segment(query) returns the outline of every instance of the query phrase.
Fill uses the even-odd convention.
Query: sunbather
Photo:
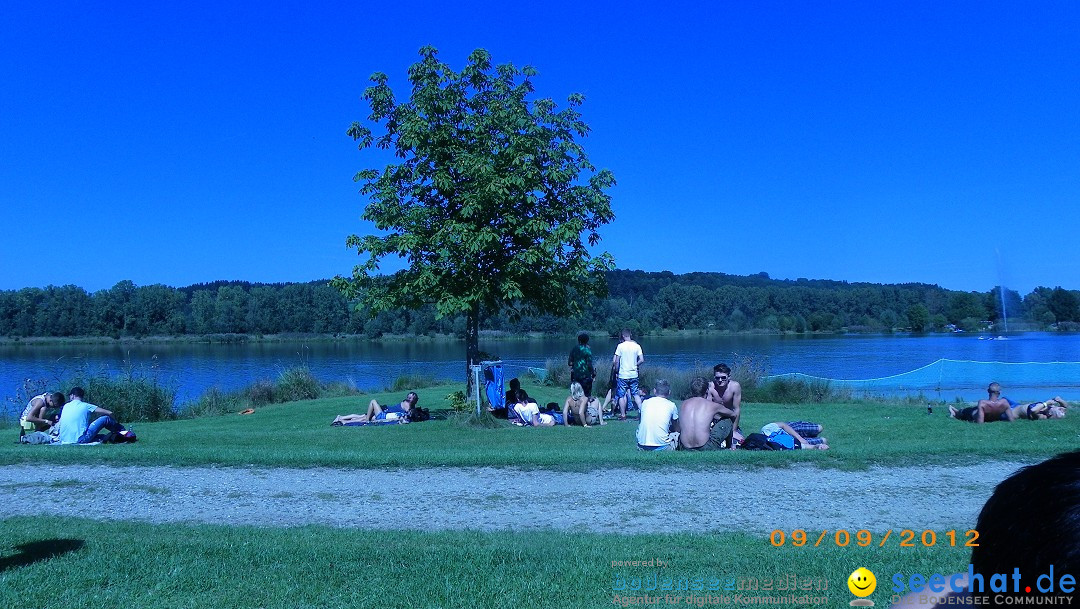
[[[680,432],[678,450],[718,450],[731,447],[731,440],[735,412],[722,403],[705,398],[709,384],[703,377],[697,377],[691,383],[691,396],[679,406],[680,417],[679,422]]]
[[[950,417],[968,421],[977,422],[979,410],[983,410],[983,417],[985,421],[1014,421],[1018,419],[1036,420],[1059,419],[1065,416],[1068,404],[1062,397],[1054,397],[1042,402],[1026,403],[1015,403],[1003,398],[1008,405],[1005,410],[999,412],[996,406],[991,410],[986,410],[987,400],[981,400],[977,406],[957,410],[953,405],[949,407]]]
[[[1001,395],[1001,387],[999,383],[993,382],[987,387],[988,399],[980,400],[975,406],[959,409],[949,406],[950,417],[976,423],[1014,420],[1015,417],[1010,418],[1009,411],[1011,407],[1011,402]]]
[[[771,442],[792,449],[808,449],[827,450],[829,447],[825,438],[818,436],[823,430],[823,425],[804,421],[778,422],[765,424],[761,429],[761,433]]]
[[[355,414],[339,415],[332,421],[331,425],[343,425],[406,418],[409,412],[418,402],[418,395],[414,392],[409,392],[404,400],[397,405],[385,406],[380,405],[376,400],[371,400],[367,413],[363,415]]]

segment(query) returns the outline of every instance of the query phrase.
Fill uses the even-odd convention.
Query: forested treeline
[[[1080,291],[1040,287],[1025,296],[1006,288],[1003,303],[999,287],[984,293],[953,291],[927,284],[887,285],[820,280],[773,280],[766,274],[737,276],[720,273],[674,273],[618,270],[607,273],[609,297],[595,300],[580,318],[515,315],[505,312],[482,319],[481,329],[511,332],[574,332],[582,328],[603,329],[613,333],[625,326],[642,335],[661,329],[712,329],[736,332],[943,331],[952,325],[972,332],[1007,318],[1011,328],[1080,330]],[[0,292],[0,336],[19,337],[132,336],[295,333],[380,335],[387,334],[464,334],[465,316],[436,320],[433,307],[380,313],[372,319],[364,310],[359,311],[326,282],[275,284],[217,282],[177,288],[161,285],[139,286],[124,280],[109,289],[90,293],[77,286],[33,288]]]

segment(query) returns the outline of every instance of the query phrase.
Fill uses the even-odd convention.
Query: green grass
[[[447,419],[407,425],[372,427],[330,427],[335,414],[363,413],[372,397],[384,404],[402,399],[402,392],[303,401],[263,406],[247,417],[234,414],[134,425],[140,439],[136,444],[90,448],[20,445],[14,442],[18,430],[7,428],[11,441],[0,443],[0,465],[29,462],[176,465],[391,467],[478,466],[507,466],[580,472],[607,467],[658,469],[673,467],[706,468],[722,464],[783,467],[793,463],[810,462],[831,468],[858,469],[872,464],[887,465],[955,464],[994,459],[1038,460],[1072,448],[1080,438],[1080,416],[1054,421],[995,423],[978,426],[949,419],[941,406],[929,417],[923,406],[879,403],[787,405],[744,403],[743,430],[754,431],[768,421],[804,419],[824,424],[831,451],[681,453],[661,454],[637,452],[634,437],[636,422],[612,422],[602,427],[515,428],[504,424],[494,429],[475,428]],[[444,397],[459,386],[444,385],[418,390],[421,404],[438,413],[449,408]],[[565,389],[527,385],[526,389],[542,403],[563,400]]]
[[[513,607],[523,609],[611,607],[615,595],[643,594],[612,589],[621,582],[632,586],[634,578],[670,577],[677,587],[680,579],[729,582],[736,586],[794,575],[800,580],[827,580],[827,607],[845,606],[852,599],[845,582],[850,572],[863,565],[878,577],[877,606],[888,606],[893,573],[951,573],[967,569],[968,550],[960,547],[903,548],[890,544],[885,547],[772,547],[767,537],[738,534],[607,535],[548,531],[519,533],[380,531],[313,527],[274,529],[227,526],[100,522],[71,518],[35,517],[0,521],[0,602],[3,606],[64,608],[119,607],[254,609],[323,609],[340,607],[433,608]],[[613,566],[613,561],[662,559],[666,566],[640,567]],[[652,607],[676,606],[660,602]]]

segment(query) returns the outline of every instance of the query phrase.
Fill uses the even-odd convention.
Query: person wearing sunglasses
[[[711,384],[710,382],[706,398],[721,405],[733,413],[732,420],[733,430],[738,431],[740,419],[742,394],[741,385],[731,378],[731,369],[724,363],[718,363],[714,368],[714,376]]]

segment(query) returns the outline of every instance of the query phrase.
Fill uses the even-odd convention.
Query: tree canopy
[[[606,252],[593,256],[587,248],[600,242],[599,228],[614,218],[607,189],[616,184],[611,172],[594,168],[578,141],[590,132],[578,109],[585,98],[572,93],[561,111],[550,98],[533,99],[535,69],[507,64],[492,66],[490,54],[481,48],[471,53],[464,68],[458,73],[437,58],[437,50],[426,46],[408,72],[411,91],[407,101],[397,102],[386,74],[375,73],[363,96],[372,109],[366,124],[355,122],[347,131],[363,151],[371,146],[393,152],[398,161],[380,169],[366,168],[354,175],[368,201],[362,217],[383,234],[351,235],[346,243],[367,259],[354,268],[351,278],[336,277],[333,284],[374,314],[402,307],[413,309],[431,303],[439,316],[466,314],[466,363],[477,360],[480,317],[508,309],[512,314],[545,313],[561,316],[577,314],[588,297],[605,293],[604,271],[613,269],[613,258]],[[380,260],[398,257],[408,266],[386,278],[378,275]]]

